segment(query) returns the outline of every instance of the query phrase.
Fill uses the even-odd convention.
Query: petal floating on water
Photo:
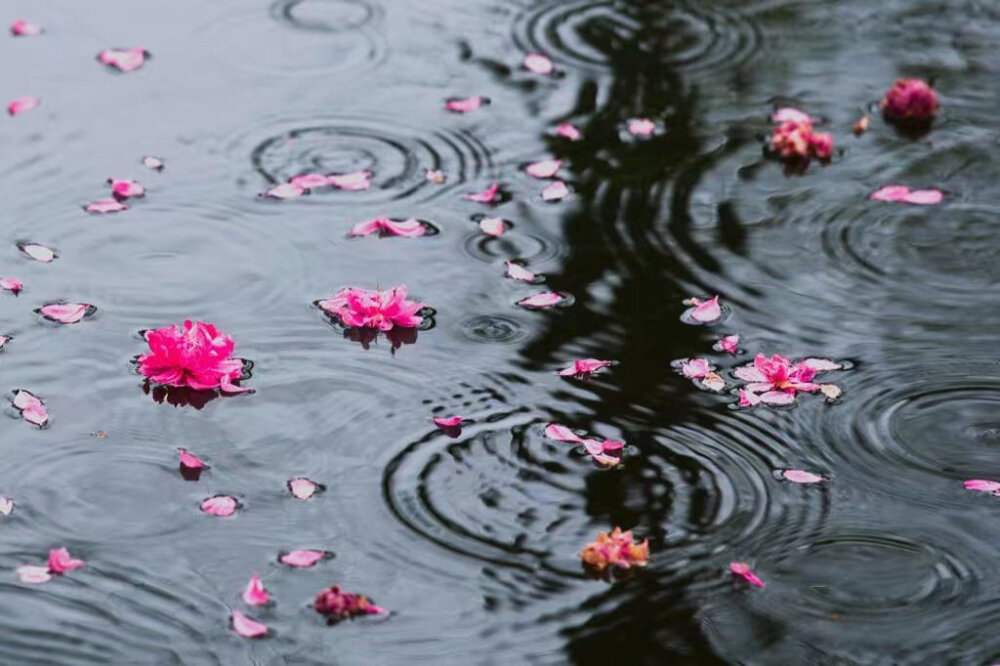
[[[530,164],[525,168],[525,172],[530,176],[541,179],[545,179],[553,177],[558,171],[562,164],[562,160],[555,159],[551,160],[544,160]]]
[[[129,209],[127,205],[113,198],[101,199],[85,205],[83,210],[93,214],[103,214],[120,212]]]
[[[40,244],[34,243],[21,243],[18,246],[21,251],[30,258],[43,263],[49,263],[59,256],[55,250]]]
[[[524,56],[523,64],[525,68],[534,73],[546,75],[553,73],[554,67],[552,60],[548,57],[539,53],[530,53]]]
[[[233,609],[231,619],[232,627],[235,632],[242,637],[247,638],[257,638],[265,636],[270,629],[265,625],[249,618],[239,611]]]
[[[327,553],[322,551],[303,549],[305,550],[294,550],[280,556],[280,561],[285,564],[295,567],[304,568],[310,567],[326,557]]]
[[[94,308],[90,304],[69,302],[67,303],[53,303],[45,305],[36,311],[44,317],[49,320],[63,324],[70,324],[77,323],[92,312]]]
[[[542,309],[552,307],[561,303],[565,300],[564,296],[556,292],[545,292],[522,299],[516,303],[520,306],[531,309]]]
[[[536,275],[519,264],[510,261],[505,262],[506,268],[506,276],[512,279],[531,282],[535,279]]]
[[[287,482],[287,486],[294,497],[301,500],[305,500],[309,499],[315,495],[319,487],[316,483],[305,477],[298,477],[292,479]]]
[[[497,181],[494,181],[489,188],[480,192],[465,194],[465,198],[472,201],[480,203],[493,203],[499,199],[499,185]]]
[[[21,582],[31,584],[39,584],[47,582],[51,580],[52,576],[47,566],[27,565],[17,567],[16,572]]]
[[[467,113],[478,109],[488,102],[488,98],[477,96],[467,98],[456,98],[447,100],[444,107],[449,111],[457,113]]]
[[[228,517],[233,515],[236,511],[239,505],[235,498],[227,495],[219,495],[207,498],[201,502],[200,507],[201,511],[207,514],[219,517]]]
[[[553,202],[560,201],[570,194],[570,190],[566,183],[560,180],[557,180],[544,188],[541,195],[543,200],[547,202]]]
[[[109,178],[109,182],[113,195],[117,198],[123,199],[143,197],[145,194],[145,189],[141,184],[134,180]]]
[[[258,575],[255,572],[252,576],[242,594],[242,598],[245,604],[253,606],[266,604],[269,600],[269,595],[267,591],[264,587]]]
[[[135,70],[141,67],[144,63],[148,53],[144,48],[138,47],[123,49],[104,49],[98,53],[97,58],[99,62],[109,67],[118,69],[123,72],[127,72]]]
[[[7,109],[10,116],[16,116],[36,108],[39,104],[41,100],[37,97],[21,97],[13,100],[9,103]]]
[[[36,36],[44,32],[41,26],[25,19],[17,19],[11,23],[10,30],[11,34],[15,36]]]
[[[492,236],[497,237],[503,234],[506,228],[505,222],[502,218],[486,216],[479,221],[479,229],[485,234]]]
[[[733,575],[741,578],[752,585],[764,589],[765,585],[761,579],[751,571],[750,567],[746,563],[734,562],[729,565],[730,571]]]
[[[461,425],[463,416],[457,416],[443,417],[432,417],[432,421],[440,428],[454,428]]]
[[[10,291],[16,295],[23,290],[23,284],[20,279],[11,277],[2,277],[0,280],[0,288]]]
[[[792,482],[802,484],[811,484],[826,481],[826,477],[809,471],[794,469],[790,469],[781,471],[781,476],[785,479]]]

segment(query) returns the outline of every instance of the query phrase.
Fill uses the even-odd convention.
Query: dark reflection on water
[[[38,94],[39,108],[0,124],[5,209],[0,274],[25,281],[19,298],[0,298],[5,381],[43,396],[52,423],[41,431],[14,417],[0,420],[0,495],[15,498],[15,512],[0,519],[0,662],[14,664],[157,663],[498,663],[983,664],[1000,657],[997,498],[961,489],[964,478],[1000,479],[998,175],[1000,8],[975,0],[810,1],[806,0],[433,0],[178,1],[160,6],[101,0],[81,9],[66,3],[13,3],[3,21],[25,14],[47,28],[39,38],[0,38],[7,98]],[[732,397],[695,390],[670,364],[703,355],[726,371],[757,351],[850,360],[841,401],[803,400],[791,410],[733,411]],[[251,396],[144,387],[129,363],[142,346],[132,332],[186,319],[210,320],[235,339],[237,356],[254,359]],[[346,286],[402,284],[434,310],[433,328],[373,335],[332,325],[312,304]],[[793,175],[764,158],[761,147],[774,104],[800,105],[837,136],[836,158]],[[945,109],[929,133],[907,137],[873,115],[871,131],[856,138],[849,129],[898,75],[933,79]],[[651,565],[611,583],[585,576],[577,555],[582,545],[615,524],[651,539]],[[393,616],[328,626],[308,607],[314,593],[335,583],[373,595]],[[257,194],[300,173],[374,172],[369,191],[319,190],[298,201],[263,201]],[[278,603],[253,615],[274,629],[267,641],[240,640],[226,624],[246,581],[256,571]],[[629,443],[624,466],[600,470],[576,447],[544,438],[549,421]],[[90,562],[86,568],[36,588],[19,585],[12,570],[61,545]],[[139,179],[148,190],[142,204],[113,216],[88,216],[79,205],[98,198],[108,177]],[[434,233],[419,239],[345,238],[353,224],[379,216],[432,221]],[[930,208],[870,202],[867,193],[890,182],[945,190],[944,203]],[[573,193],[560,204],[545,204],[523,165],[555,156]],[[144,46],[155,56],[139,71],[113,76],[92,61],[97,50],[114,45]],[[724,324],[698,327],[681,322],[682,299],[719,293],[727,307]],[[75,326],[49,326],[31,311],[60,299],[96,304],[100,313]],[[565,381],[554,372],[588,356],[620,362],[589,381]],[[197,503],[220,492],[238,497],[243,509],[224,521],[201,515]],[[284,567],[277,555],[299,547],[338,553],[308,570]],[[725,570],[730,561],[749,561],[768,584],[762,591],[733,585]],[[548,289],[573,296],[570,307],[529,312],[514,303]],[[531,50],[552,56],[557,76],[532,75],[520,63]],[[778,480],[777,469],[822,472],[830,482],[808,487]],[[327,488],[308,502],[291,498],[285,484],[300,476]],[[59,250],[55,262],[33,262],[17,249],[25,238]],[[201,476],[178,473],[177,447],[201,456],[210,468]],[[487,96],[491,105],[468,114],[447,113],[444,99]],[[492,209],[461,198],[496,181],[505,198]],[[545,278],[542,285],[503,278],[508,259]],[[484,212],[508,221],[504,236],[487,238],[476,224]],[[710,349],[726,332],[742,335],[738,360]],[[646,140],[626,133],[628,120],[654,118],[659,130]],[[460,432],[441,432],[430,418],[463,415]],[[562,121],[581,128],[578,142],[553,134]],[[162,173],[139,164],[147,153],[165,160]]]

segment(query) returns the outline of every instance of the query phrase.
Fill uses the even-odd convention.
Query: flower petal
[[[434,424],[441,428],[454,428],[461,425],[463,416],[457,416],[443,417],[431,417]]]
[[[100,52],[97,57],[98,61],[109,67],[116,68],[123,72],[127,72],[135,70],[139,68],[143,65],[148,54],[145,49],[138,47],[124,49],[105,49]]]
[[[279,557],[281,562],[290,566],[302,568],[311,567],[327,556],[327,552],[314,550],[293,550]]]
[[[766,587],[762,580],[755,575],[747,564],[736,562],[730,564],[730,571],[733,575],[741,578],[752,585],[761,588]]]
[[[157,171],[162,171],[165,167],[163,160],[154,156],[147,155],[142,158],[141,162],[146,168]]]
[[[31,584],[39,584],[47,582],[51,580],[52,576],[47,566],[25,565],[17,568],[16,572],[21,582]]]
[[[512,279],[532,282],[535,278],[535,274],[522,266],[511,261],[506,261],[506,276]]]
[[[782,478],[795,483],[804,484],[811,484],[826,481],[826,477],[815,473],[796,469],[790,469],[781,471]]]
[[[520,306],[531,309],[541,309],[556,306],[564,301],[565,297],[556,292],[544,292],[522,299],[516,303]]]
[[[51,573],[56,574],[66,573],[83,567],[87,564],[82,560],[73,558],[65,547],[50,550],[48,558],[48,568]]]
[[[10,27],[10,31],[12,35],[21,37],[24,36],[36,36],[42,33],[43,31],[41,26],[25,19],[18,19],[13,21]]]
[[[572,430],[565,426],[557,424],[549,424],[545,429],[545,437],[558,441],[578,443],[582,443],[587,441],[575,434]]]
[[[355,172],[328,176],[327,179],[328,184],[337,188],[349,191],[361,191],[369,189],[372,183],[370,179],[372,172],[364,170]]]
[[[447,100],[444,107],[449,111],[457,113],[467,113],[478,109],[488,102],[486,98],[478,96],[467,98],[455,98]]]
[[[811,123],[812,119],[809,115],[793,107],[784,107],[776,110],[771,117],[771,121],[775,123],[793,122],[800,123],[804,122]]]
[[[543,201],[550,202],[560,201],[570,194],[570,190],[566,184],[562,180],[557,180],[552,183],[543,189],[541,196]]]
[[[202,469],[206,466],[200,457],[190,453],[184,448],[178,448],[179,456],[179,461],[181,466],[191,469]]]
[[[251,619],[239,611],[233,609],[231,619],[232,627],[235,632],[242,637],[247,638],[257,638],[265,636],[269,630],[267,626]]]
[[[9,498],[0,496],[0,515],[7,516],[11,514],[14,510],[15,504],[13,500]]]
[[[465,194],[465,198],[472,201],[480,203],[493,203],[498,199],[499,185],[497,181],[495,181],[487,189],[480,192]]]
[[[963,487],[968,490],[991,493],[1000,495],[1000,482],[991,480],[977,479],[963,481]]]
[[[545,179],[553,177],[558,171],[563,161],[556,158],[552,160],[544,160],[530,164],[525,168],[525,172],[534,178]]]
[[[23,289],[23,284],[20,279],[11,277],[0,278],[0,288],[10,291],[16,295]]]
[[[139,182],[132,180],[110,178],[109,182],[114,196],[119,199],[123,199],[143,197],[145,193],[144,187]]]
[[[36,243],[21,243],[18,246],[21,251],[30,258],[43,263],[49,263],[59,256],[53,249]]]
[[[219,495],[207,498],[201,502],[200,507],[201,511],[207,514],[219,517],[228,517],[233,515],[236,511],[239,505],[235,498],[227,495]]]
[[[530,71],[538,74],[547,75],[553,73],[554,66],[550,58],[540,53],[530,53],[525,56],[523,61],[524,67]]]
[[[254,573],[249,581],[242,595],[244,603],[253,606],[266,604],[269,600],[269,595],[267,591],[264,587],[258,575]]]
[[[96,214],[103,214],[119,212],[126,210],[130,207],[114,198],[101,199],[85,205],[84,210],[89,213]]]
[[[290,182],[276,185],[266,190],[263,194],[264,197],[273,198],[283,200],[298,198],[304,194],[306,190],[298,185]]]
[[[45,305],[36,311],[47,319],[64,324],[71,324],[79,322],[86,316],[92,312],[93,306],[83,303],[53,303]]]
[[[36,97],[23,97],[12,100],[8,105],[7,109],[10,116],[16,116],[36,108],[40,104],[40,99]]]
[[[769,391],[759,396],[761,401],[767,404],[776,405],[788,405],[793,403],[795,398],[794,393],[782,391]]]
[[[719,303],[719,296],[717,295],[707,301],[697,303],[691,312],[691,317],[696,321],[704,323],[710,323],[718,320],[721,316],[721,309]]]
[[[898,185],[889,185],[881,188],[870,195],[870,199],[879,201],[890,202],[902,202],[911,192],[909,187]]]
[[[318,484],[305,477],[298,477],[292,479],[287,482],[287,486],[294,497],[301,500],[307,500],[311,498],[315,495],[319,488]]]
[[[479,228],[483,233],[494,237],[498,237],[504,233],[505,229],[505,222],[502,218],[486,216],[479,221]]]
[[[943,199],[943,193],[935,189],[925,189],[923,190],[914,190],[908,193],[903,199],[904,202],[919,205],[934,205],[940,203]]]

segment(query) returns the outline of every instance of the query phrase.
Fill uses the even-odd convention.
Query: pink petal
[[[744,381],[751,382],[767,382],[767,378],[753,365],[736,367],[733,372],[734,376]]]
[[[124,72],[132,71],[141,67],[144,63],[147,54],[145,49],[138,47],[126,49],[107,49],[100,51],[97,57],[98,61],[107,66],[116,68]]]
[[[15,294],[18,294],[23,288],[23,284],[20,279],[9,277],[0,278],[0,288],[10,291]]]
[[[0,496],[0,515],[7,516],[11,514],[14,509],[15,504],[13,500],[9,498]]]
[[[281,556],[280,561],[285,564],[295,567],[311,567],[326,556],[326,552],[313,550],[294,550]]]
[[[387,218],[374,218],[376,219],[367,220],[356,224],[349,233],[350,236],[365,236],[380,232],[384,228]]]
[[[233,609],[231,619],[232,627],[235,632],[242,637],[247,638],[256,638],[261,637],[267,634],[269,629],[266,625],[252,620],[239,611]]]
[[[713,350],[726,352],[734,355],[738,353],[738,347],[740,340],[740,335],[730,335],[722,338],[713,345]]]
[[[223,495],[219,495],[207,498],[201,502],[200,507],[201,511],[210,515],[221,517],[227,517],[231,516],[236,512],[238,505],[237,500],[231,496]]]
[[[888,202],[902,202],[911,192],[909,187],[898,185],[890,185],[881,188],[870,195],[870,199]]]
[[[792,393],[781,391],[769,391],[759,396],[761,401],[767,404],[776,405],[788,405],[793,403],[795,398],[794,393]]]
[[[709,390],[717,392],[722,391],[725,387],[725,380],[715,372],[710,372],[701,379],[702,385]]]
[[[115,197],[127,199],[127,198],[140,197],[144,196],[145,192],[143,186],[136,181],[132,180],[110,178],[109,183],[111,186],[112,192]]]
[[[50,320],[65,324],[72,324],[81,321],[88,313],[91,306],[83,303],[53,303],[41,307],[38,311],[41,315]]]
[[[142,159],[142,163],[146,168],[157,171],[161,171],[165,168],[165,164],[161,159],[154,156],[144,156]]]
[[[504,233],[506,226],[504,221],[502,218],[494,217],[483,217],[479,223],[479,228],[483,233],[494,237],[498,237]]]
[[[444,107],[449,111],[459,113],[467,113],[481,108],[486,100],[483,97],[477,96],[464,99],[455,99],[447,100]]]
[[[11,34],[15,36],[36,36],[42,33],[42,29],[41,26],[24,19],[18,19],[13,21],[10,27]]]
[[[611,361],[596,359],[582,359],[574,361],[573,365],[558,372],[559,376],[574,376],[590,374],[605,367],[611,366],[613,362]]]
[[[904,197],[903,201],[907,203],[919,205],[934,205],[940,203],[943,198],[943,193],[935,189],[927,189],[925,190],[914,190]]]
[[[575,141],[582,138],[580,131],[574,126],[568,123],[564,123],[556,126],[554,133],[558,136]]]
[[[9,115],[15,116],[31,110],[37,107],[40,103],[40,99],[36,97],[23,97],[12,100],[7,107]]]
[[[465,198],[472,201],[480,203],[493,203],[498,199],[499,185],[495,180],[490,187],[483,191],[475,193],[466,194]]]
[[[54,250],[42,245],[34,243],[19,244],[19,249],[30,258],[43,263],[48,263],[52,261],[58,256]]]
[[[652,135],[656,128],[655,122],[647,118],[633,118],[628,121],[627,129],[628,133],[634,136],[644,137],[648,137]]]
[[[798,364],[809,368],[817,372],[822,372],[842,369],[843,365],[832,360],[819,358],[807,358]]]
[[[36,405],[31,405],[23,409],[21,413],[23,419],[32,424],[41,427],[47,423],[48,419],[47,411],[43,405],[38,404]]]
[[[50,549],[48,560],[48,568],[51,573],[58,574],[66,573],[83,567],[87,564],[82,560],[72,558],[69,552],[66,548]]]
[[[527,166],[525,170],[527,174],[533,177],[543,179],[550,178],[556,174],[561,166],[562,160],[555,159],[553,160],[546,160],[533,163]]]
[[[570,194],[570,191],[567,185],[562,181],[557,180],[543,189],[542,194],[542,199],[547,202],[556,201],[560,201]]]
[[[241,596],[245,604],[253,606],[266,604],[269,600],[269,595],[257,574],[253,574]]]
[[[29,392],[24,390],[18,390],[15,394],[12,403],[14,407],[20,410],[35,406],[38,406],[42,404],[38,398]]]
[[[680,367],[684,376],[690,378],[700,378],[705,376],[711,372],[711,367],[707,360],[702,358],[697,358],[684,361]]]
[[[307,478],[299,477],[288,481],[288,487],[293,496],[301,500],[307,500],[314,496],[318,489],[317,484]]]
[[[296,198],[302,196],[305,191],[302,187],[293,183],[283,183],[270,188],[263,193],[263,196],[278,199],[284,200]]]
[[[760,588],[766,587],[762,580],[755,575],[747,564],[735,562],[730,564],[730,570],[733,575],[740,577],[750,584]]]
[[[120,212],[128,209],[128,206],[112,198],[95,201],[84,206],[84,210],[90,213],[97,214],[102,214]]]
[[[549,424],[545,429],[545,436],[550,439],[553,439],[557,441],[579,443],[587,441],[577,435],[567,427],[559,424]]]
[[[423,236],[427,231],[424,225],[417,219],[411,218],[401,221],[395,221],[388,218],[384,225],[385,231],[393,235],[411,238]]]
[[[819,390],[830,400],[837,400],[842,394],[842,390],[837,386],[833,384],[823,384],[819,386]]]
[[[526,69],[535,73],[544,75],[551,74],[554,70],[554,66],[550,58],[542,54],[536,53],[530,53],[525,56],[523,62]]]
[[[9,342],[12,338],[10,336],[0,335],[0,349],[1,351],[8,341]]]
[[[535,278],[535,274],[522,266],[511,261],[507,261],[506,264],[507,271],[506,276],[512,279],[532,282]]]
[[[372,174],[370,171],[359,171],[348,173],[328,176],[327,181],[330,186],[349,191],[360,191],[369,189],[372,185],[370,178]]]
[[[739,391],[739,406],[743,407],[754,406],[758,405],[760,402],[760,398],[752,392],[741,389]]]
[[[602,443],[602,451],[616,451],[624,449],[626,445],[624,442],[615,440],[605,440]]]
[[[987,492],[1000,495],[1000,482],[996,481],[979,479],[965,480],[963,483],[964,488],[970,490],[983,492]]]
[[[329,179],[326,175],[317,173],[309,173],[295,176],[290,179],[289,183],[305,190],[309,190],[324,187],[330,185]]]
[[[787,480],[795,483],[804,484],[810,484],[822,482],[826,480],[824,476],[803,470],[793,469],[788,470],[783,470],[781,473],[782,477]]]
[[[188,452],[185,448],[178,448],[180,465],[190,469],[201,469],[205,467],[204,462],[197,456]]]
[[[545,308],[552,307],[559,304],[565,300],[563,296],[556,292],[544,292],[518,301],[517,305],[528,308]]]
[[[440,428],[454,428],[460,426],[463,418],[464,417],[456,415],[457,416],[445,417],[432,417],[432,421]]]
[[[697,303],[691,313],[691,317],[698,322],[707,323],[713,322],[717,320],[721,317],[721,309],[719,303],[719,296],[715,296],[708,301]]]
[[[24,565],[17,568],[16,572],[21,582],[31,584],[41,584],[49,581],[52,577],[47,566]]]
[[[811,123],[812,119],[809,115],[797,109],[790,107],[785,107],[776,110],[771,117],[771,121],[775,123],[795,122],[796,123]]]
[[[595,457],[604,453],[604,447],[602,442],[591,439],[584,439],[582,443],[588,454]]]

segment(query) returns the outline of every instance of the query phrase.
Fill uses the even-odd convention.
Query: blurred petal
[[[234,610],[231,617],[232,627],[235,632],[242,637],[247,638],[256,638],[261,637],[267,634],[269,630],[267,626],[261,623],[252,620],[239,611]]]
[[[803,470],[792,469],[788,470],[783,470],[781,473],[782,477],[787,480],[795,483],[804,484],[810,484],[822,482],[826,480],[824,476]]]

